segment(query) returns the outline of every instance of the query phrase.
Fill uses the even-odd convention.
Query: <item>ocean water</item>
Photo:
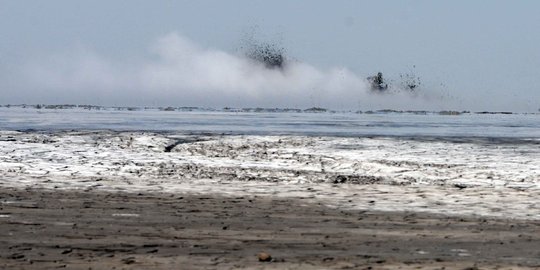
[[[418,114],[410,113],[381,113],[327,112],[316,113],[300,112],[240,112],[197,110],[193,111],[165,111],[153,109],[131,111],[112,109],[91,110],[78,108],[68,109],[42,109],[15,107],[7,108],[3,106],[0,110],[0,130],[31,130],[46,131],[69,130],[101,130],[134,131],[138,130],[164,132],[264,135],[296,135],[358,137],[373,136],[388,136],[418,138],[445,138],[449,139],[468,138],[480,138],[506,141],[519,140],[536,141],[540,140],[540,114],[482,114],[468,113],[457,115],[441,115],[437,113]]]

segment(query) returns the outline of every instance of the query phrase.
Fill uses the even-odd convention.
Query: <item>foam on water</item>
[[[399,113],[367,113],[246,112],[197,110],[193,111],[139,110],[113,110],[9,108],[2,107],[0,114],[0,186],[25,188],[74,189],[138,192],[174,192],[217,193],[234,196],[241,195],[300,197],[338,208],[366,209],[386,211],[418,211],[456,215],[482,215],[506,218],[540,219],[540,114],[466,114],[454,115]]]
[[[0,186],[30,188],[102,190],[132,192],[169,192],[173,193],[192,192],[206,194],[300,197],[324,203],[332,207],[392,211],[418,211],[456,215],[482,215],[508,218],[539,219],[540,175],[540,147],[537,142],[503,143],[454,142],[442,140],[413,140],[383,137],[277,136],[243,135],[188,135],[181,133],[86,131],[68,132],[64,131],[28,132],[2,131],[0,137]]]

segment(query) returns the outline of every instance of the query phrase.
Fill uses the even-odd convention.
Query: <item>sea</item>
[[[0,110],[0,130],[35,131],[83,130],[143,131],[203,134],[260,135],[295,135],[351,137],[381,136],[419,138],[446,139],[453,140],[482,138],[496,141],[500,140],[510,142],[514,140],[540,141],[540,113],[478,112],[457,112],[395,111],[389,110],[360,112],[356,111],[333,111],[317,108],[308,110],[274,109],[245,109],[161,108],[74,106],[69,107],[3,106]]]

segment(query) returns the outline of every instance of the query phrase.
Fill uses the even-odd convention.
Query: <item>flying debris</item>
[[[381,72],[378,72],[377,75],[373,76],[367,77],[368,82],[370,83],[370,87],[372,91],[384,91],[388,89],[388,84],[384,82],[383,76]]]
[[[266,44],[252,44],[246,53],[247,57],[263,64],[270,69],[283,69],[285,65],[286,60],[284,54],[284,50],[285,51],[283,47],[279,47],[275,44],[271,44],[266,43]]]
[[[412,70],[411,72],[410,72],[406,74],[400,74],[401,84],[401,88],[408,91],[413,92],[418,89],[421,85],[421,81],[419,77],[418,78]],[[415,66],[412,67],[415,68]]]
[[[389,80],[383,78],[382,72],[378,72],[375,76],[371,76],[367,77],[367,80],[370,85],[370,88],[372,92],[380,93],[385,92],[390,92],[394,93],[401,92],[417,93],[421,88],[422,84],[420,77],[416,76],[414,71],[412,70],[407,73],[403,73],[399,75],[399,81]],[[415,68],[415,66],[412,67]]]

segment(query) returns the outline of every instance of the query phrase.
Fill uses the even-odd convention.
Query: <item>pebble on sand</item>
[[[258,260],[261,262],[270,262],[272,259],[271,255],[265,252],[262,252],[258,254]]]

